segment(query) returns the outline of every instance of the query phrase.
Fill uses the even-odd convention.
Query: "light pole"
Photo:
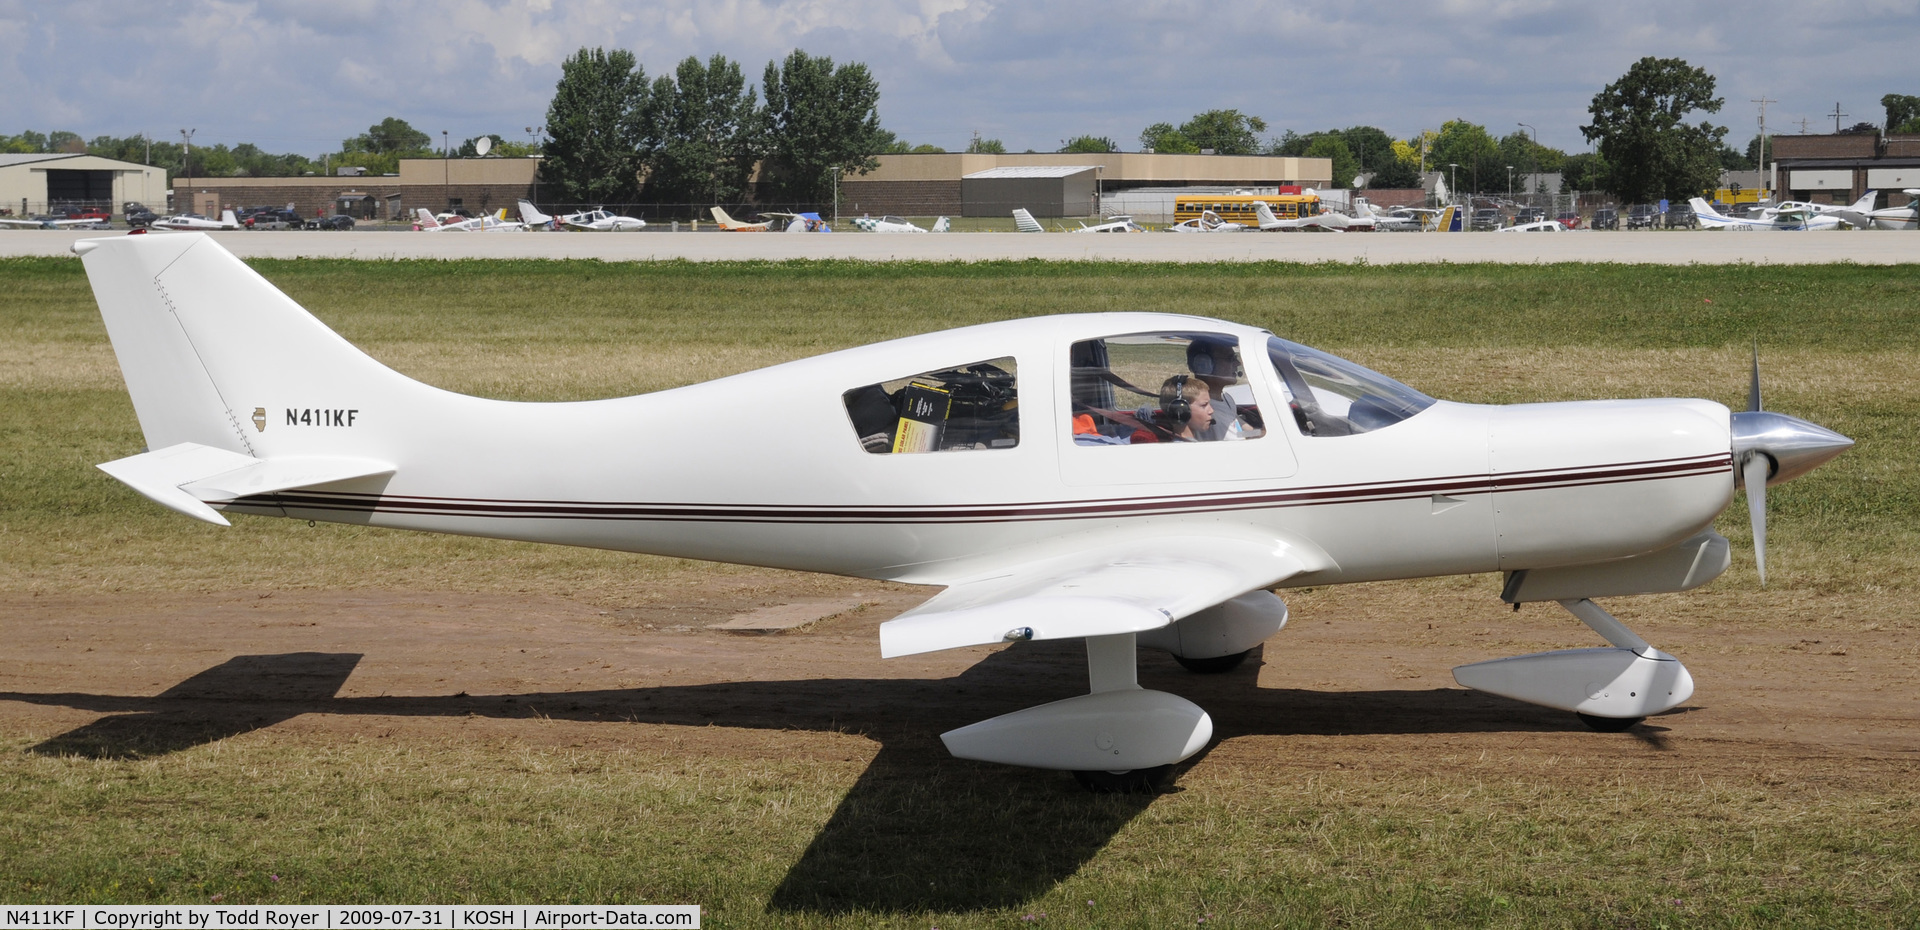
[[[185,212],[192,213],[192,191],[190,153],[190,142],[197,129],[181,129],[180,131],[183,141],[183,168],[187,176],[187,208]]]
[[[1449,163],[1450,173],[1449,201],[1457,201],[1458,192],[1457,191],[1457,163]]]
[[[1530,172],[1534,177],[1533,183],[1538,186],[1537,131],[1532,125],[1520,122],[1515,125],[1529,130],[1531,144],[1528,151]],[[1529,194],[1534,192],[1530,189]]]
[[[832,173],[832,225],[837,226],[839,225],[837,184],[842,171],[841,166],[829,166]]]
[[[443,197],[446,202],[446,209],[451,213],[452,207],[450,193],[450,181],[448,163],[450,156],[450,139],[448,131],[442,129],[443,141]]]
[[[1512,181],[1513,165],[1506,166],[1509,191],[1509,201],[1511,201],[1513,196]]]

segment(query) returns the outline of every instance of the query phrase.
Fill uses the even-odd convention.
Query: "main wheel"
[[[1176,655],[1174,657],[1178,663],[1191,672],[1202,674],[1216,674],[1230,671],[1241,665],[1253,650],[1251,648],[1242,652],[1218,657],[1200,658],[1192,658]]]
[[[1576,712],[1577,716],[1588,726],[1595,731],[1610,733],[1623,732],[1642,722],[1645,717],[1621,718],[1602,717]]]
[[[1074,771],[1073,775],[1081,786],[1094,793],[1158,793],[1166,787],[1173,768],[1172,763],[1153,767],[1118,772],[1104,771]]]

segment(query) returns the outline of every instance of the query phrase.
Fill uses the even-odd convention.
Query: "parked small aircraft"
[[[1079,228],[1072,231],[1078,233],[1120,233],[1147,232],[1145,228],[1133,222],[1132,217],[1128,215],[1116,215],[1109,217],[1107,222],[1091,226],[1082,222]]]
[[[1212,210],[1206,210],[1198,217],[1168,226],[1167,231],[1179,233],[1232,233],[1245,231],[1249,228],[1241,224],[1224,220]]]
[[[744,223],[734,220],[725,210],[718,206],[710,207],[711,213],[722,232],[762,232],[770,230],[770,223],[764,221],[757,223]]]
[[[1619,730],[1688,701],[1695,684],[1682,663],[1638,637],[1591,599],[1694,589],[1729,567],[1729,543],[1712,525],[1744,485],[1763,583],[1766,487],[1804,474],[1852,445],[1843,435],[1761,407],[1757,351],[1746,412],[1705,400],[1640,399],[1497,406],[1440,401],[1376,372],[1245,324],[1165,313],[1084,313],[1013,320],[896,339],[649,395],[587,402],[521,403],[464,396],[415,382],[360,352],[206,235],[99,237],[77,243],[149,450],[99,467],[158,504],[215,525],[238,513],[566,544],[942,586],[946,589],[879,628],[882,656],[1037,640],[1085,640],[1090,692],[945,732],[944,744],[960,758],[1073,771],[1095,788],[1149,785],[1212,740],[1212,720],[1188,699],[1138,686],[1136,646],[1166,650],[1194,672],[1226,671],[1287,624],[1288,608],[1271,589],[1500,571],[1507,603],[1557,602],[1611,645],[1464,664],[1453,671],[1461,685],[1578,714],[1597,730]],[[752,421],[677,444],[690,411],[755,411]]]
[[[931,232],[940,233],[947,232],[949,228],[949,218],[945,216],[939,217],[930,229],[920,227],[901,217],[890,215],[878,218],[860,217],[851,219],[855,226],[861,230],[877,233],[924,233]]]
[[[1571,230],[1559,221],[1551,219],[1513,225],[1500,228],[1498,232],[1506,233],[1527,232],[1566,232]]]
[[[1727,216],[1719,213],[1704,198],[1694,197],[1689,199],[1689,204],[1702,227],[1708,229],[1767,229],[1789,231],[1836,229],[1848,224],[1839,216],[1831,213],[1818,214],[1798,209],[1774,208],[1762,212],[1759,216],[1747,218]]]
[[[794,213],[770,212],[760,216],[784,220],[786,224],[783,231],[789,233],[832,232],[828,223],[816,212]]]
[[[194,214],[182,214],[170,216],[153,221],[150,225],[151,229],[174,231],[221,231],[238,230],[243,227],[232,209],[223,210],[221,219],[216,221]]]
[[[105,222],[96,218],[64,218],[44,217],[34,218],[0,217],[0,226],[8,226],[17,228],[56,229],[97,226],[105,227]]]
[[[1323,212],[1288,218],[1277,217],[1265,201],[1255,201],[1254,208],[1260,231],[1308,231],[1345,232],[1350,224],[1349,216],[1336,212]]]
[[[528,223],[511,221],[505,218],[505,207],[495,213],[461,219],[438,217],[424,207],[416,210],[415,230],[422,232],[521,232],[528,229]]]
[[[1761,212],[1766,215],[1813,216],[1834,216],[1849,226],[1862,229],[1870,227],[1873,207],[1878,191],[1869,190],[1858,201],[1846,205],[1817,203],[1798,201],[1784,201]]]
[[[1909,200],[1904,206],[1873,209],[1872,205],[1877,199],[1877,191],[1870,191],[1859,201],[1847,207],[1838,207],[1830,205],[1808,205],[1818,207],[1825,212],[1839,217],[1857,228],[1886,229],[1913,229],[1920,225],[1920,189],[1903,189]]]
[[[575,214],[562,218],[563,225],[570,229],[584,231],[637,231],[645,229],[647,224],[643,219],[614,214],[602,208]]]

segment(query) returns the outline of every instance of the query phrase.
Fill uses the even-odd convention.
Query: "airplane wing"
[[[1150,538],[1090,548],[961,581],[921,605],[880,626],[882,656],[891,657],[1005,641],[1074,638],[1153,630],[1248,592],[1272,586],[1298,573],[1330,564],[1322,554],[1277,538],[1255,539],[1233,536],[1182,535]]]

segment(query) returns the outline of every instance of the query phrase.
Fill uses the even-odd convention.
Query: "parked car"
[[[1697,228],[1699,224],[1698,219],[1690,206],[1675,203],[1670,206],[1665,216],[1664,227],[1669,228]]]
[[[1564,212],[1557,215],[1555,219],[1567,229],[1579,229],[1581,222],[1581,218],[1577,212]]]
[[[1610,205],[1596,209],[1593,215],[1590,228],[1615,230],[1619,229],[1619,217],[1618,210]]]
[[[1649,204],[1635,204],[1628,207],[1627,224],[1628,229],[1644,228],[1649,229],[1653,228],[1659,214],[1654,206]]]
[[[297,212],[283,208],[271,208],[257,211],[246,217],[243,222],[249,229],[262,229],[301,228],[304,222]]]
[[[141,206],[138,210],[129,210],[125,216],[125,220],[130,228],[142,228],[147,227],[160,218],[159,215]]]
[[[1544,208],[1532,207],[1524,207],[1517,210],[1514,219],[1514,225],[1520,225],[1539,222],[1547,218]]]
[[[1499,212],[1493,208],[1483,208],[1474,210],[1471,221],[1471,230],[1493,230],[1500,228],[1500,219]]]
[[[323,217],[307,222],[307,228],[327,230],[352,230],[355,224],[354,219],[350,216],[342,214]]]

